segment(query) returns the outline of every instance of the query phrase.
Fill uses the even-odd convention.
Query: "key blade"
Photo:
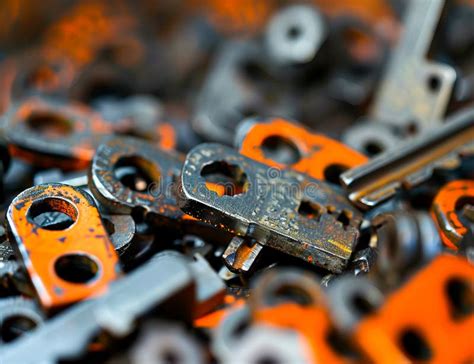
[[[348,193],[350,200],[364,210],[375,206],[394,195],[400,187],[411,188],[427,180],[432,174],[435,169],[454,168],[459,164],[460,159],[473,155],[474,147],[474,109],[469,109],[460,112],[447,119],[443,126],[412,141],[407,142],[398,149],[389,151],[373,159],[361,166],[349,170],[341,175],[341,181]]]

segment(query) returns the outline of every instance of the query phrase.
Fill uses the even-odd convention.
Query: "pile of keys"
[[[474,363],[474,2],[467,0],[254,1],[250,0],[155,1],[109,0],[63,1],[5,0],[0,7],[0,199],[0,364],[103,363],[107,364],[188,363],[282,364],[291,363]]]

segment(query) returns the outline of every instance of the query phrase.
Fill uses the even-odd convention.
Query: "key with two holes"
[[[424,182],[431,177],[434,170],[439,169],[453,169],[459,166],[463,158],[472,158],[474,154],[474,108],[468,108],[448,118],[443,126],[412,141],[408,142],[396,150],[385,153],[361,166],[352,169],[341,174],[341,181],[347,190],[349,198],[359,207],[363,209],[369,209],[395,195],[400,188],[409,189]]]

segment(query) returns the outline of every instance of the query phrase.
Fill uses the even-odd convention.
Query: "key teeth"
[[[422,183],[423,182],[427,180],[432,176],[433,172],[433,168],[427,167],[429,168],[424,168],[411,174],[407,176],[403,182],[403,187],[410,189],[411,188]]]
[[[360,202],[365,208],[369,207],[373,207],[382,202],[393,196],[401,186],[400,182],[394,180],[394,182],[382,188],[376,190],[371,193],[361,197]]]
[[[474,142],[473,145],[462,148],[458,151],[450,154],[444,157],[437,160],[432,166],[428,166],[408,176],[403,183],[405,188],[411,188],[424,182],[431,178],[433,174],[436,170],[453,170],[459,167],[462,162],[462,158],[474,154]]]

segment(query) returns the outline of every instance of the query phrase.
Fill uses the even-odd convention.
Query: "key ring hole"
[[[460,277],[452,277],[448,279],[445,285],[445,293],[447,297],[450,308],[451,315],[454,320],[461,320],[466,317],[473,313],[474,309],[474,290],[471,284],[467,280]]]
[[[66,200],[59,198],[49,197],[33,202],[27,213],[27,218],[30,222],[43,229],[55,231],[65,230],[71,227],[78,219],[78,211],[72,203]]]
[[[427,78],[427,86],[430,92],[435,93],[439,92],[441,88],[442,83],[440,77],[434,73]]]
[[[310,306],[316,304],[313,297],[302,287],[295,285],[285,284],[278,287],[272,294],[276,300],[284,302],[293,302],[299,305],[304,306]]]
[[[375,156],[382,153],[384,150],[384,146],[380,143],[377,141],[373,140],[369,140],[364,144],[363,149],[365,153],[371,157]]]
[[[294,142],[289,139],[279,135],[274,135],[268,137],[264,139],[261,145],[261,148],[265,157],[274,161],[281,164],[288,165],[292,165],[298,162],[302,157],[298,147],[296,146]]]
[[[219,196],[234,196],[246,193],[248,189],[248,183],[247,176],[242,168],[238,165],[230,164],[225,161],[215,161],[204,166],[201,170],[201,176],[205,179],[207,188],[211,185],[216,186],[211,189],[216,191]]]
[[[399,339],[399,344],[402,350],[407,356],[416,361],[429,361],[432,357],[432,351],[428,343],[422,334],[417,329],[413,328],[406,328],[400,332]]]
[[[88,283],[95,279],[99,272],[99,265],[91,258],[84,254],[65,254],[57,259],[54,265],[54,270],[58,277],[67,282],[77,284],[83,284]]]
[[[303,33],[303,31],[299,25],[295,24],[291,24],[287,29],[287,33],[286,34],[288,39],[293,40],[295,40],[299,38]]]
[[[347,166],[340,164],[330,164],[323,170],[324,179],[329,182],[338,185],[340,185],[340,175],[345,172],[348,168]]]
[[[373,302],[371,302],[370,298],[365,296],[362,294],[358,292],[356,292],[351,298],[351,304],[353,308],[354,308],[361,317],[368,315],[372,313],[376,310],[377,305]]]
[[[37,327],[39,323],[31,318],[21,314],[17,314],[6,318],[1,322],[0,329],[0,334],[1,338],[0,342],[8,343],[13,341],[24,334],[32,330]]]
[[[119,158],[113,167],[113,171],[116,179],[120,181],[124,186],[136,192],[142,193],[147,191],[152,184],[159,182],[161,175],[160,171],[155,164],[140,156],[128,156]]]
[[[455,206],[455,210],[458,215],[462,214],[463,209],[469,205],[470,206],[474,206],[474,196],[462,196],[456,201]]]
[[[72,122],[68,119],[58,113],[47,111],[34,111],[27,117],[25,121],[28,128],[49,138],[60,138],[68,136],[73,133],[74,128]]]

